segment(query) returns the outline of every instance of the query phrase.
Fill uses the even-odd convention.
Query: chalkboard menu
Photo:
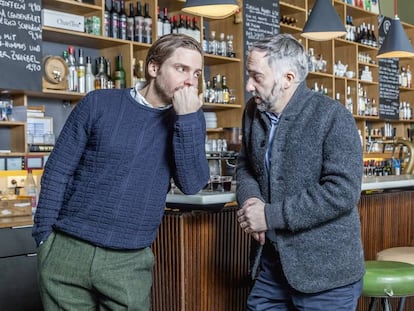
[[[42,70],[41,65],[42,51],[41,0],[0,0],[0,69],[2,73],[0,76],[0,89],[7,89],[41,91],[41,82]]]
[[[243,20],[244,42],[244,64],[246,63],[246,59],[250,46],[256,41],[264,37],[280,33],[279,16],[279,0],[243,0]],[[246,93],[246,100],[250,95]]]
[[[395,58],[387,58],[385,59],[379,59],[379,115],[381,119],[399,119],[399,61]],[[390,27],[391,23],[391,19],[387,17],[379,16],[379,46],[381,46]]]

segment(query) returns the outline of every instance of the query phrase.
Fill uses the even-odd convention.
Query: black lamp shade
[[[237,0],[187,0],[182,10],[183,11],[190,14],[195,15],[201,16],[214,19],[218,19],[225,18],[235,13],[239,7]]]
[[[344,25],[341,21],[339,17],[332,4],[331,0],[317,0],[311,12],[303,29],[302,36],[309,39],[317,41],[324,41],[329,40],[343,36],[347,33]]]
[[[394,16],[396,17],[391,21],[391,25],[389,30],[381,46],[377,55],[377,58],[403,58],[414,57],[414,50],[405,32],[398,16]]]

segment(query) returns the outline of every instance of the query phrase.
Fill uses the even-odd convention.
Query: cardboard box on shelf
[[[70,14],[58,11],[46,9],[42,9],[42,22],[43,26],[47,26],[59,28],[76,31],[83,32],[85,31],[84,24],[84,16],[77,15],[73,14]]]

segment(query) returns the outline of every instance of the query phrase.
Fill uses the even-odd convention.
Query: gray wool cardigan
[[[360,197],[363,163],[361,143],[354,119],[344,106],[332,99],[312,91],[302,81],[281,115],[274,138],[272,153],[270,179],[265,167],[265,155],[270,129],[270,122],[266,114],[257,110],[257,106],[253,98],[247,103],[244,113],[242,146],[236,171],[237,185],[237,199],[240,207],[249,197],[257,197],[265,202],[265,215],[267,224],[279,252],[282,268],[290,285],[298,291],[309,293],[318,292],[350,284],[362,278],[364,273],[364,258],[361,237],[360,223],[357,205]]]

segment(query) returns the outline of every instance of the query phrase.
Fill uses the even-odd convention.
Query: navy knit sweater
[[[205,122],[202,111],[185,115],[176,115],[174,109],[159,110],[139,104],[131,95],[129,89],[121,90],[103,90],[91,92],[74,108],[65,125],[47,162],[42,179],[40,198],[34,221],[33,236],[38,244],[47,238],[53,229],[69,234],[98,246],[116,249],[138,249],[150,246],[154,240],[164,212],[166,195],[169,189],[170,176],[174,178],[176,185],[186,194],[195,194],[208,182],[209,170],[205,152]]]

